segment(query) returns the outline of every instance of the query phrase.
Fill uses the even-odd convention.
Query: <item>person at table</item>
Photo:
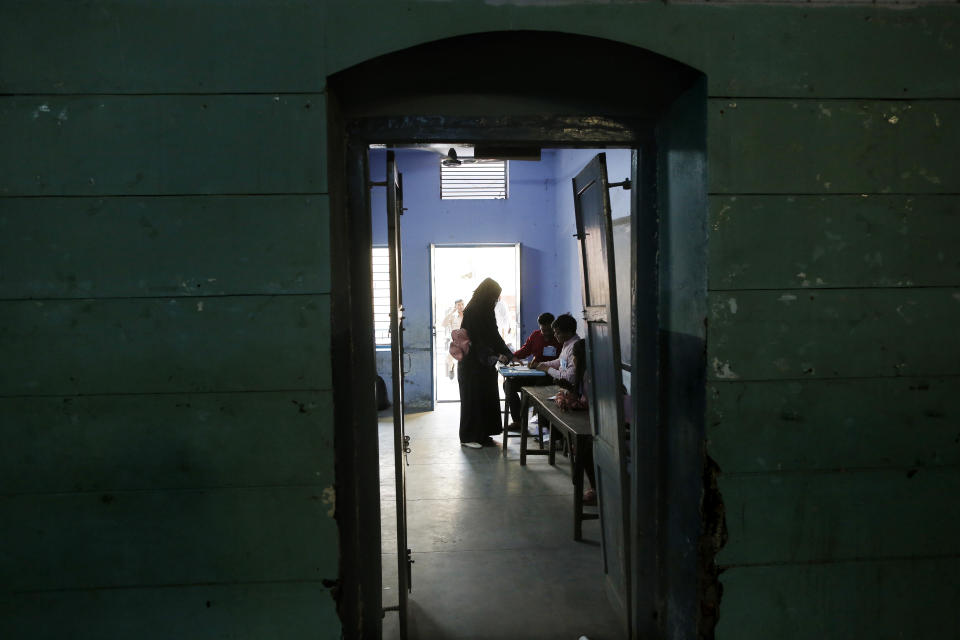
[[[497,362],[506,363],[511,359],[512,353],[498,331],[494,309],[501,292],[500,284],[488,277],[477,288],[464,310],[461,326],[467,332],[470,342],[469,350],[460,362],[457,371],[461,402],[459,435],[462,446],[473,448],[494,445],[491,435],[500,433],[502,428],[496,370],[493,365]]]
[[[560,378],[556,380],[557,384],[569,394],[566,398],[561,399],[558,393],[557,404],[566,410],[583,410],[587,408],[587,398],[589,394],[589,380],[587,376],[586,343],[584,339],[576,339],[571,351],[569,368],[573,369],[573,379],[569,381]],[[571,443],[571,450],[575,456],[581,457],[584,470],[590,485],[582,495],[583,504],[588,506],[597,505],[595,471],[594,466],[592,441],[588,439],[583,442],[582,451],[577,451],[575,444]]]
[[[555,337],[562,344],[559,356],[556,359],[541,361],[534,368],[545,372],[555,381],[560,380],[573,384],[576,374],[572,354],[574,346],[580,338],[576,333],[577,325],[576,320],[568,313],[557,317],[552,324]]]
[[[545,312],[539,315],[537,320],[539,328],[531,333],[521,348],[513,353],[513,359],[518,360],[532,357],[529,366],[533,368],[542,361],[555,359],[558,355],[562,344],[555,337],[552,324],[555,319],[553,313]],[[541,384],[542,377],[515,377],[509,380],[505,379],[503,385],[505,396],[513,422],[513,426],[519,425],[521,408],[520,387],[529,384]]]

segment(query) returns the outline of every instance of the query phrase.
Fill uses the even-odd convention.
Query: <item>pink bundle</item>
[[[449,353],[455,360],[460,361],[469,353],[471,343],[468,333],[464,328],[454,330],[451,334],[451,343],[449,347]]]

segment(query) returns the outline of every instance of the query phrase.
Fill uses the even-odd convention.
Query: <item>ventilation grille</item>
[[[441,199],[507,199],[507,161],[500,161],[488,161],[466,162],[458,166],[441,166]]]

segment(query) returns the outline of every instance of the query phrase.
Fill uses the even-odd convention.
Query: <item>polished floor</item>
[[[500,445],[476,450],[461,448],[457,435],[459,403],[443,403],[436,411],[407,415],[406,430],[411,439],[407,470],[408,547],[413,551],[413,586],[409,606],[409,636],[410,640],[578,640],[582,635],[592,640],[619,640],[616,622],[603,590],[599,520],[583,522],[583,542],[573,542],[572,503],[573,490],[568,459],[558,454],[556,466],[550,466],[545,456],[529,458],[525,468],[519,465],[519,439],[511,438],[506,459],[502,457]],[[397,552],[392,420],[388,410],[380,422],[380,454],[384,607],[397,603]],[[398,613],[388,612],[384,619],[384,639],[398,640]]]

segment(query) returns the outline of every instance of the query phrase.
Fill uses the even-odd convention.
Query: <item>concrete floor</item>
[[[409,603],[409,639],[414,640],[576,640],[583,634],[591,640],[619,640],[614,614],[604,593],[598,520],[583,522],[583,542],[573,542],[572,503],[573,489],[568,459],[558,454],[556,467],[550,467],[545,456],[529,458],[526,468],[519,465],[519,439],[511,438],[506,460],[499,446],[475,450],[460,447],[458,437],[459,403],[438,404],[436,411],[407,415],[406,430],[412,441],[407,476],[408,547],[413,550],[413,589]],[[396,519],[392,421],[389,411],[380,420],[380,451],[384,606],[397,604]],[[384,620],[384,640],[398,640],[398,613],[388,612]]]

